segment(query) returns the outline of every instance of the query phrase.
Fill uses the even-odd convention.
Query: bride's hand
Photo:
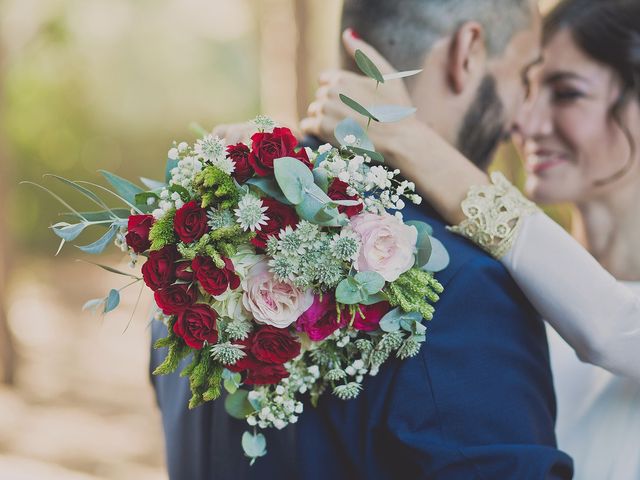
[[[488,177],[431,128],[413,115],[399,122],[379,124],[373,122],[367,133],[377,151],[383,154],[387,165],[401,170],[405,178],[415,182],[417,191],[446,219],[453,225],[465,218],[459,206],[471,186],[486,184]],[[324,141],[335,143],[333,132],[337,124],[349,116],[364,124],[364,119],[341,102],[339,93],[347,95],[365,106],[373,104],[411,105],[410,97],[403,81],[397,80],[387,82],[377,89],[374,81],[367,77],[341,70],[324,73],[321,77],[321,85],[316,94],[316,98],[309,108],[309,116],[301,121],[301,128],[304,133],[315,135]],[[395,69],[371,46],[354,36],[350,30],[343,32],[343,42],[346,50],[354,57],[356,49],[360,49],[376,64],[383,74],[393,73]]]
[[[315,99],[308,108],[308,116],[301,121],[300,128],[304,133],[315,136],[326,142],[335,143],[334,130],[338,123],[348,117],[355,119],[364,126],[367,120],[352,110],[340,100],[339,94],[343,94],[366,106],[375,104],[382,105],[390,105],[411,106],[411,100],[403,80],[397,80],[386,82],[377,88],[375,81],[365,76],[343,70],[324,71],[319,78],[320,86],[316,93]],[[394,163],[395,145],[413,129],[420,126],[414,115],[402,121],[377,125],[374,121],[367,132],[376,149],[385,155],[388,163]],[[384,57],[371,46],[362,40],[354,36],[352,30],[348,29],[343,32],[342,38],[345,50],[354,58],[357,49],[364,52],[385,75],[396,71]]]
[[[251,143],[250,137],[256,130],[255,124],[251,122],[243,122],[245,123],[227,124],[222,124],[217,126],[213,129],[212,134],[224,139],[227,144],[230,145],[242,142],[247,144]]]

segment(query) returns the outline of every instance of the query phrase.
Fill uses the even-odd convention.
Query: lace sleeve
[[[539,211],[535,204],[525,198],[520,191],[516,188],[499,172],[494,172],[491,176],[492,184],[471,187],[467,196],[461,205],[464,214],[467,218],[458,225],[450,228],[450,230],[469,239],[499,260],[511,247],[523,220],[526,216]]]
[[[579,359],[640,382],[640,296],[612,276],[568,233],[525,198],[499,173],[492,176],[493,184],[471,189],[462,207],[467,219],[451,230],[468,238],[499,259],[523,292],[538,311],[575,351]]]

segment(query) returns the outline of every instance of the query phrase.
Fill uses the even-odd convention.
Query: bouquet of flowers
[[[100,264],[105,269],[143,283],[153,291],[159,319],[167,325],[168,336],[155,344],[169,353],[154,374],[167,374],[175,371],[186,356],[192,360],[180,373],[188,378],[192,392],[189,408],[217,399],[226,388],[225,407],[230,415],[245,420],[253,432],[245,432],[241,444],[252,462],[266,453],[265,437],[257,430],[295,423],[303,410],[302,396],[308,395],[312,405],[326,391],[344,400],[355,398],[362,389],[365,375],[374,375],[391,356],[403,359],[416,355],[425,339],[424,319],[430,320],[442,288],[431,272],[446,266],[447,254],[425,223],[403,221],[404,200],[421,203],[413,184],[376,162],[382,160],[358,123],[347,119],[336,128],[337,148],[325,143],[316,150],[301,147],[289,129],[276,126],[268,117],[258,116],[250,144],[225,145],[224,140],[205,134],[193,144],[175,143],[169,151],[164,183],[143,179],[146,190],[109,172],[101,172],[113,188],[56,177],[102,207],[99,212],[79,213],[59,197],[77,223],[61,222],[50,227],[65,242],[74,240],[87,226],[107,226],[107,232],[93,243],[78,248],[89,253],[101,253],[112,241],[131,257],[132,266],[141,261],[141,277]],[[104,298],[89,301],[84,307],[110,312],[119,304],[119,290],[114,289]],[[116,196],[128,207],[122,210],[108,207],[96,190]]]

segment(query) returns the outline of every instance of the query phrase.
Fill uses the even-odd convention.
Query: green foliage
[[[167,212],[164,216],[156,221],[150,230],[149,237],[152,243],[150,249],[153,250],[158,250],[167,245],[177,243],[177,236],[174,229],[174,219],[176,211],[175,207]]]
[[[434,303],[438,301],[443,289],[442,285],[435,279],[431,273],[415,268],[413,268],[403,274],[394,282],[388,285],[385,291],[392,306],[398,306],[405,312],[418,312],[427,320],[431,320],[433,316],[434,308],[429,302]]]
[[[373,61],[363,52],[359,48],[355,52],[355,61],[359,69],[367,76],[373,79],[378,83],[384,83],[385,79]]]
[[[193,367],[189,366],[189,380],[192,396],[189,402],[189,408],[193,409],[205,402],[217,399],[221,393],[221,385],[223,372],[224,368],[221,364],[210,357],[208,349],[204,349],[194,351]]]
[[[235,184],[231,176],[214,166],[208,165],[200,172],[196,176],[194,180],[194,188],[202,199],[201,206],[205,208],[213,206],[220,210],[224,210],[234,208],[237,204],[239,200],[239,193]]]
[[[342,102],[356,112],[366,117],[371,120],[378,121],[378,119],[366,108],[356,101],[349,97],[343,94],[339,94],[339,97]]]
[[[231,417],[241,420],[245,420],[247,416],[254,412],[255,410],[248,399],[248,395],[249,391],[243,389],[239,389],[226,397],[225,402],[225,409]]]
[[[309,168],[297,159],[290,157],[277,158],[274,162],[274,174],[279,187],[289,202],[295,205],[301,204],[305,198],[307,191],[313,186],[315,186],[313,175]]]

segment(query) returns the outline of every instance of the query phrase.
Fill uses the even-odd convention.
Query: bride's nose
[[[526,139],[542,137],[550,135],[553,131],[553,124],[550,103],[543,92],[538,92],[534,97],[527,99],[519,110],[513,125],[513,132]]]

